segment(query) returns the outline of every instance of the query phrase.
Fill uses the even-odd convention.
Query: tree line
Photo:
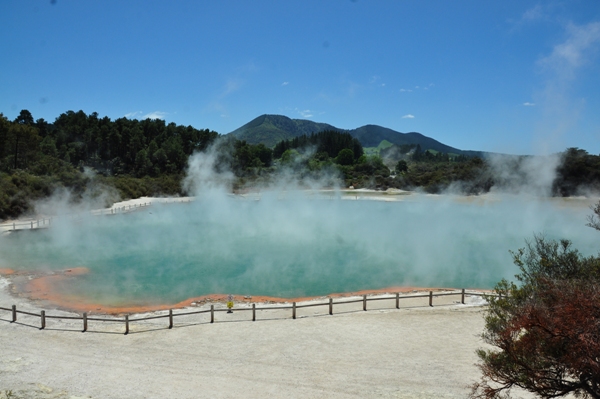
[[[49,158],[60,160],[77,167],[82,166],[92,167],[100,173],[108,175],[132,175],[138,177],[180,173],[186,165],[187,159],[193,152],[203,150],[218,137],[218,133],[207,129],[199,130],[192,127],[166,123],[159,119],[133,120],[125,118],[113,120],[107,117],[100,118],[96,112],[86,115],[83,111],[62,113],[52,124],[42,119],[35,120],[29,111],[23,109],[12,123],[4,117],[0,117],[0,170],[6,172],[16,169],[28,169],[35,168],[41,174],[54,172]]]
[[[214,131],[169,123],[159,119],[140,120],[124,118],[112,120],[94,112],[88,115],[82,111],[68,111],[59,115],[54,122],[37,119],[28,110],[22,110],[12,122],[0,113],[0,219],[17,216],[32,210],[31,201],[49,196],[58,189],[67,187],[78,199],[93,183],[116,188],[121,198],[157,195],[185,195],[181,184],[190,154],[210,148],[218,154],[218,168],[234,172],[233,190],[269,183],[282,170],[291,171],[296,179],[315,178],[335,186],[385,190],[391,188],[413,190],[418,188],[430,193],[440,193],[450,189],[467,194],[486,193],[492,186],[506,184],[505,177],[497,175],[487,159],[423,150],[417,145],[392,146],[368,156],[358,140],[347,133],[335,131],[324,131],[281,141],[271,148],[261,144],[250,144],[230,136],[222,136]],[[580,194],[584,190],[600,190],[600,157],[576,148],[569,148],[562,155],[563,161],[556,171],[557,176],[552,187],[552,194],[564,196]],[[520,172],[519,166],[528,157],[513,157],[509,174],[517,176]]]
[[[332,130],[327,130],[316,133],[308,135],[304,135],[288,140],[283,140],[276,144],[273,149],[273,157],[280,158],[286,150],[295,149],[303,149],[312,148],[316,154],[325,154],[330,158],[336,158],[342,150],[347,149],[352,151],[353,160],[359,159],[364,153],[361,143],[355,138],[348,133],[343,133]]]

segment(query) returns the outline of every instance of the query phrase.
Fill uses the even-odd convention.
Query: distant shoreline
[[[339,193],[342,200],[351,200],[353,196],[358,200],[371,200],[389,202],[396,202],[420,197],[442,199],[447,198],[462,201],[498,201],[504,198],[519,198],[520,194],[494,193],[488,193],[476,195],[447,194],[432,194],[415,191],[409,191],[397,189],[389,189],[385,191],[369,189],[329,188],[314,190],[308,189],[282,190],[256,189],[236,190],[229,195],[241,198],[259,201],[264,193],[278,193],[283,200],[290,193],[303,193],[309,198],[314,194],[324,195],[328,193],[332,194]],[[80,209],[75,205],[72,214],[87,213],[96,214],[131,207],[155,204],[166,204],[186,202],[192,202],[196,200],[195,196],[173,197],[143,197],[128,199],[114,203],[109,207],[92,209],[84,207]],[[568,204],[576,202],[585,202],[585,206],[589,207],[600,201],[600,197],[573,196],[569,197],[534,197],[528,196],[527,198],[543,201],[550,201]],[[39,214],[15,219],[0,220],[0,232],[9,230],[13,223],[28,223],[43,218],[58,217],[62,215],[50,215]]]

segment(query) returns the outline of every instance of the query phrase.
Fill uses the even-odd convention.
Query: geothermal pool
[[[500,278],[512,278],[517,271],[509,252],[521,247],[538,232],[552,239],[567,238],[585,255],[596,255],[600,234],[585,225],[591,200],[534,199],[518,197],[437,197],[411,195],[394,202],[359,200],[288,198],[282,200],[276,194],[254,201],[223,195],[208,196],[187,204],[154,205],[135,213],[87,218],[79,221],[59,220],[48,230],[0,236],[0,267],[22,270],[58,270],[84,266],[91,272],[63,282],[57,288],[64,294],[84,297],[91,302],[115,306],[147,304],[173,304],[188,298],[217,293],[241,295],[261,295],[290,298],[400,286],[475,288],[492,288]]]

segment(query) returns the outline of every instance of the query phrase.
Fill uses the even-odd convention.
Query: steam
[[[360,200],[337,189],[323,191],[336,176],[327,171],[311,174],[299,185],[294,163],[282,168],[283,172],[264,185],[260,192],[241,195],[232,195],[233,174],[224,167],[226,162],[213,150],[191,156],[184,185],[197,199],[187,204],[153,205],[138,212],[108,217],[90,217],[86,220],[58,219],[51,229],[33,234],[12,234],[0,240],[0,267],[37,270],[86,266],[92,272],[62,288],[68,293],[84,295],[104,304],[174,303],[190,297],[216,293],[289,297],[308,296],[405,285],[477,288],[491,288],[500,278],[511,278],[517,271],[508,252],[523,246],[524,240],[538,232],[550,238],[569,238],[585,254],[596,253],[597,235],[585,225],[592,200],[539,197],[548,192],[559,157],[514,158],[506,167],[506,159],[493,161],[495,173],[503,176],[503,186],[511,195],[504,194],[499,188],[489,194],[476,197],[419,195],[397,196],[394,202]],[[71,208],[69,194],[53,200],[53,207]],[[517,176],[503,171],[520,170]]]
[[[503,193],[523,195],[539,197],[548,197],[552,195],[553,184],[556,178],[556,172],[562,161],[562,154],[553,154],[545,156],[533,156],[521,157],[502,155],[492,155],[487,160],[490,166],[491,172],[496,184],[491,191],[497,193]]]
[[[234,177],[232,172],[219,166],[219,154],[214,146],[204,153],[197,153],[191,156],[188,161],[188,167],[186,176],[183,181],[183,186],[184,190],[197,196],[216,191],[221,193],[230,191]]]
[[[34,201],[33,206],[38,217],[46,217],[62,215],[85,214],[92,210],[104,208],[120,200],[120,195],[116,189],[101,182],[93,170],[89,168],[84,168],[84,175],[87,182],[82,192],[76,193],[64,187],[58,188],[54,191],[50,197],[42,200]]]
[[[550,54],[538,60],[538,65],[544,79],[542,88],[534,95],[535,104],[540,106],[541,114],[537,129],[539,138],[537,145],[544,153],[548,153],[551,148],[561,147],[565,136],[573,130],[584,130],[585,126],[578,126],[582,114],[586,112],[585,103],[582,99],[573,95],[573,88],[581,78],[585,66],[595,61],[600,47],[600,22],[593,22],[583,25],[568,23],[565,28],[565,39],[561,42],[556,44]]]

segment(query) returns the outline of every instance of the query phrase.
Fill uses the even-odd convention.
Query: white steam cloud
[[[13,234],[0,241],[0,267],[62,269],[75,266],[87,266],[92,273],[73,281],[73,286],[66,289],[76,294],[84,293],[103,303],[174,303],[190,297],[215,293],[293,297],[404,285],[489,288],[501,278],[511,278],[516,272],[509,251],[523,246],[525,240],[538,232],[552,238],[570,238],[584,254],[596,253],[597,237],[585,224],[592,200],[547,198],[560,157],[556,156],[491,160],[495,172],[502,176],[502,187],[514,195],[501,194],[500,188],[481,197],[406,195],[393,202],[361,200],[356,191],[353,196],[334,189],[323,191],[335,176],[324,170],[299,181],[296,165],[304,162],[301,155],[282,168],[284,172],[264,184],[261,191],[232,196],[233,173],[223,168],[224,163],[214,148],[190,157],[185,187],[196,196],[196,201],[187,204],[163,206],[155,205],[135,213],[73,221],[65,218],[46,231],[35,234]],[[506,162],[517,163],[506,168]]]
[[[568,24],[565,31],[565,39],[554,46],[552,52],[538,61],[539,65],[544,77],[544,83],[542,89],[534,95],[536,107],[541,110],[541,119],[536,128],[538,136],[537,146],[543,154],[548,154],[552,148],[564,147],[562,143],[564,136],[577,127],[581,115],[586,104],[578,97],[574,97],[572,91],[573,86],[582,75],[582,70],[597,57],[600,46],[600,22],[593,22],[585,25]]]
[[[487,158],[491,170],[491,174],[496,182],[496,185],[490,190],[494,193],[505,193],[516,194],[539,197],[550,197],[552,193],[553,184],[556,178],[556,171],[562,161],[562,154],[554,154],[546,156],[533,156],[523,157],[500,155],[492,155]]]
[[[89,168],[84,168],[84,175],[88,182],[81,193],[76,193],[71,190],[64,188],[59,188],[54,191],[50,197],[42,200],[34,201],[33,206],[38,217],[46,217],[62,215],[85,214],[92,210],[105,208],[120,200],[120,196],[118,192],[115,188],[102,183],[97,179],[94,171]]]
[[[196,153],[191,156],[188,161],[188,167],[186,175],[183,181],[183,187],[186,192],[193,193],[198,196],[204,193],[209,193],[215,191],[230,191],[234,176],[232,172],[228,170],[217,170],[218,153],[213,145],[208,151],[201,153]]]

